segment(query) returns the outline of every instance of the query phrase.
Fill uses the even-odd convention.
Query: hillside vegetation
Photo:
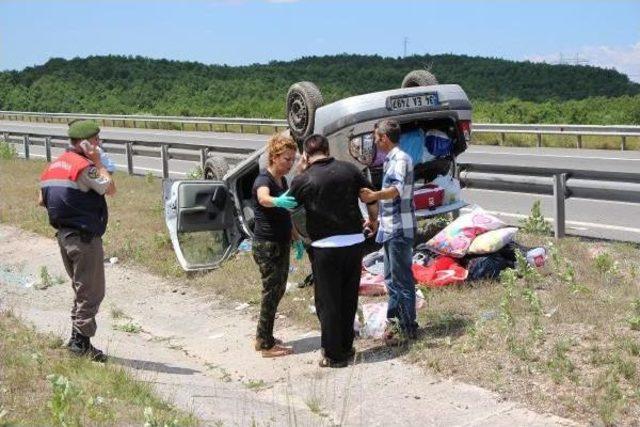
[[[296,81],[307,80],[315,82],[321,90],[326,102],[357,94],[399,87],[404,75],[412,69],[429,68],[442,83],[458,83],[463,87],[476,106],[476,121],[617,124],[640,124],[640,84],[634,83],[617,71],[588,66],[554,65],[455,55],[431,55],[396,58],[342,54],[336,56],[308,57],[289,62],[275,62],[236,67],[122,56],[97,56],[70,60],[51,59],[45,65],[0,73],[0,109],[4,110],[205,116],[284,117],[284,97],[289,86]]]

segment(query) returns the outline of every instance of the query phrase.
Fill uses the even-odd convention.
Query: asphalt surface
[[[492,146],[471,146],[467,151],[459,156],[459,162],[496,164],[497,163],[515,166],[527,166],[551,168],[561,168],[587,170],[626,172],[640,172],[640,151],[625,151],[582,149],[543,148],[501,147]]]
[[[508,165],[624,172],[640,172],[640,151],[626,151],[573,149],[472,146],[459,157],[459,162],[504,164]],[[566,204],[567,234],[635,242],[640,242],[640,203],[624,203],[570,198]],[[100,134],[105,139],[123,139],[148,142],[167,141],[183,142],[205,146],[215,145],[222,148],[256,149],[262,147],[267,139],[267,135],[205,132],[190,132],[138,129],[106,128]],[[464,189],[463,198],[472,205],[477,205],[497,214],[509,223],[517,224],[519,220],[528,215],[534,201],[541,200],[542,212],[548,220],[553,220],[553,197],[518,193],[471,189]],[[28,128],[34,134],[54,134],[62,136],[66,133],[66,125],[56,125],[40,123],[27,123],[0,121],[0,131],[23,131]],[[159,158],[135,157],[134,172],[141,174],[152,173],[160,175],[161,162]],[[197,167],[196,162],[171,159],[170,164],[171,177],[181,178]],[[126,160],[123,155],[113,154],[112,157],[120,169],[126,170]],[[44,157],[43,147],[32,146],[30,152],[35,157]],[[61,151],[55,149],[51,152],[55,155]]]
[[[250,149],[254,150],[263,146],[268,136],[253,134],[242,134],[211,132],[189,132],[149,129],[111,128],[104,127],[100,134],[101,138],[106,140],[113,139],[148,142],[176,142],[207,146],[227,147],[233,149]],[[29,132],[35,135],[58,135],[65,138],[68,125],[62,124],[36,123],[8,121],[0,121],[0,132],[6,131],[11,132]]]

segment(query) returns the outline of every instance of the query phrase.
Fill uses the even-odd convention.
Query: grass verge
[[[634,327],[632,319],[640,313],[640,249],[635,245],[616,243],[596,243],[567,238],[555,243],[543,235],[524,235],[519,238],[527,246],[543,245],[552,250],[546,267],[538,271],[521,267],[510,274],[504,274],[500,281],[484,281],[458,287],[426,291],[427,309],[419,312],[419,323],[426,326],[425,336],[410,348],[409,358],[414,362],[447,376],[474,383],[498,392],[503,396],[525,402],[531,407],[582,421],[601,422],[607,424],[631,425],[640,418],[640,334]]]
[[[425,333],[409,350],[409,359],[432,371],[495,390],[504,396],[527,403],[530,407],[585,421],[628,424],[640,418],[640,252],[637,245],[583,241],[571,237],[554,243],[546,234],[522,234],[518,240],[528,246],[544,245],[551,251],[548,266],[538,272],[522,268],[503,276],[501,281],[487,281],[435,290],[426,290],[427,308],[419,312],[419,321]],[[240,254],[214,272],[186,274],[177,264],[163,221],[160,180],[116,174],[119,194],[110,201],[110,225],[105,238],[105,257],[117,256],[120,262],[140,266],[165,277],[188,280],[189,284],[224,297],[231,305],[245,302],[255,306],[261,301],[259,274],[250,254]],[[44,163],[0,159],[0,186],[3,190],[0,220],[48,236],[54,235],[46,220],[45,211],[34,204],[38,177]],[[279,308],[279,323],[293,322],[303,327],[317,327],[317,319],[310,309],[313,290],[305,287],[286,294]],[[299,281],[310,271],[306,258],[302,262],[292,261],[295,271],[288,277],[291,282]],[[544,231],[545,227],[531,226],[530,231]],[[542,224],[543,218],[532,218],[536,225]],[[362,298],[363,302],[376,299]]]
[[[110,364],[104,365],[91,362],[83,358],[70,357],[62,347],[61,338],[36,333],[33,329],[27,328],[10,312],[0,312],[0,416],[0,425],[64,425],[69,426],[92,425],[135,425],[182,426],[197,425],[198,421],[190,415],[180,412],[154,395],[150,386],[136,381],[122,368]]]

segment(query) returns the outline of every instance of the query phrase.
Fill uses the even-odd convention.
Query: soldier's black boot
[[[66,348],[70,348],[72,344],[76,339],[77,333],[75,329],[72,325],[71,336],[69,340],[66,344],[65,346]]]
[[[94,361],[99,362],[106,362],[107,356],[100,350],[94,347],[90,342],[90,338],[81,334],[77,331],[75,338],[71,343],[68,348],[71,353],[77,356],[82,356],[87,357]]]

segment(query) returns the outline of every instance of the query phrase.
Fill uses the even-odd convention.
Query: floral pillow
[[[471,244],[478,235],[494,230],[505,227],[507,225],[499,219],[487,213],[482,208],[476,208],[472,212],[462,215],[446,227],[430,240],[427,242],[427,246],[430,250],[443,255],[447,255],[458,258],[462,258],[466,255]]]
[[[469,247],[467,254],[486,254],[493,253],[498,251],[508,244],[514,241],[518,228],[516,227],[507,227],[505,228],[489,231],[480,235],[475,238]]]

